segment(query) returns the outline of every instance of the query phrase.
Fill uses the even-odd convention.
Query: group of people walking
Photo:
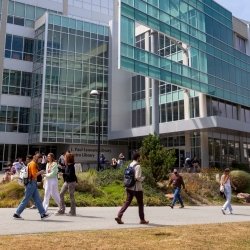
[[[44,159],[42,154],[38,153],[33,156],[29,155],[26,158],[26,164],[28,164],[29,182],[26,187],[24,200],[22,200],[13,216],[14,219],[22,219],[21,214],[32,198],[40,214],[42,220],[50,217],[50,214],[47,213],[49,204],[50,197],[52,197],[58,206],[58,210],[54,215],[64,215],[66,208],[64,200],[64,195],[68,190],[71,202],[71,206],[70,211],[65,215],[72,216],[76,216],[76,204],[74,196],[75,186],[76,188],[77,179],[74,166],[75,162],[74,154],[68,152],[60,157],[59,164],[57,164],[53,153],[49,153],[46,158],[46,165],[45,170],[39,170],[38,166],[42,161]],[[134,175],[135,183],[133,187],[126,188],[126,200],[115,218],[115,219],[118,224],[125,224],[122,220],[123,215],[131,203],[134,197],[136,198],[138,205],[138,209],[140,221],[138,222],[141,224],[147,224],[150,222],[145,219],[144,210],[142,182],[146,179],[142,174],[142,169],[140,165],[140,156],[139,152],[135,151],[132,156],[133,162],[129,165],[134,168]],[[224,187],[224,193],[226,197],[226,201],[221,210],[224,215],[228,207],[230,215],[233,213],[231,205],[232,186],[236,191],[236,188],[233,183],[229,168],[226,168],[220,182]],[[174,169],[173,174],[171,177],[167,186],[173,185],[174,189],[174,198],[169,206],[173,209],[177,200],[179,201],[181,209],[184,208],[184,204],[180,195],[181,188],[185,189],[185,184],[181,175],[179,174],[177,169]],[[42,201],[37,188],[37,177],[41,175],[44,179],[44,183],[45,193],[43,203]],[[64,179],[64,183],[59,194],[58,187],[58,179],[61,175]],[[65,168],[61,166],[64,164]]]
[[[49,201],[50,197],[52,197],[58,206],[58,210],[54,215],[61,215],[65,214],[65,210],[66,208],[64,200],[64,196],[68,189],[69,193],[71,202],[71,206],[70,211],[65,215],[72,216],[76,216],[76,204],[74,196],[74,193],[77,180],[75,173],[75,166],[74,168],[75,161],[74,154],[69,152],[65,154],[65,168],[64,172],[58,172],[58,165],[56,161],[53,153],[49,153],[46,158],[46,162],[45,169],[39,170],[39,165],[45,157],[40,153],[36,153],[33,157],[29,155],[26,158],[26,162],[28,165],[28,175],[29,181],[26,186],[24,199],[22,200],[13,216],[14,219],[22,219],[21,214],[26,207],[29,202],[32,198],[40,214],[42,220],[50,217],[50,214],[47,213],[48,209]],[[45,191],[44,198],[43,202],[42,202],[37,186],[37,179],[38,175],[44,177],[44,185]],[[58,177],[62,176],[64,180],[64,183],[59,194],[58,187]]]

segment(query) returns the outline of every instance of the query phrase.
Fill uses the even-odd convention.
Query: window
[[[23,108],[8,106],[0,106],[0,111],[1,109],[0,116],[0,131],[7,132],[13,132],[28,133],[29,121],[29,108]]]
[[[29,61],[33,61],[33,46],[34,40],[32,39],[22,37],[8,34],[6,34],[5,53],[5,57],[19,60]]]
[[[53,12],[55,12],[59,14],[63,14],[60,12],[58,12],[30,5],[12,1],[9,1],[8,7],[8,11],[7,22],[8,23],[16,25],[30,27],[30,28],[34,28],[34,26],[35,20],[39,19],[46,11]]]
[[[246,54],[246,49],[245,40],[238,36],[236,36],[236,49],[240,51],[241,51],[241,52]]]
[[[31,82],[32,74],[27,72],[16,71],[7,69],[4,69],[3,74],[2,93],[4,94],[17,95],[26,96],[30,96],[31,90]]]

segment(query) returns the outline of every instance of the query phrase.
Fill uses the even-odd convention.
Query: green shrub
[[[246,192],[250,187],[250,174],[247,173],[247,172],[239,170],[235,170],[231,172],[232,179],[233,183],[236,187],[237,188],[237,192]]]
[[[147,182],[153,184],[151,185],[156,185],[156,182],[164,180],[166,177],[166,175],[169,171],[174,165],[176,161],[175,152],[175,150],[168,150],[162,145],[160,135],[159,137],[156,133],[152,134],[154,135],[150,134],[142,140],[142,146],[140,149],[141,161],[141,165],[146,169],[145,173],[147,174]]]

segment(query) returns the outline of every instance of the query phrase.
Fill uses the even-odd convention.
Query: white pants
[[[46,211],[47,211],[49,203],[50,197],[52,197],[56,203],[59,208],[60,204],[60,197],[58,189],[58,179],[56,178],[46,178],[45,191],[44,197],[43,206],[45,210]]]

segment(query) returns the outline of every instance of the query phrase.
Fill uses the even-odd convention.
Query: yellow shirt
[[[38,171],[37,164],[33,161],[31,161],[28,168],[28,175],[30,179],[32,176],[32,180],[37,180],[37,176],[36,175]]]

